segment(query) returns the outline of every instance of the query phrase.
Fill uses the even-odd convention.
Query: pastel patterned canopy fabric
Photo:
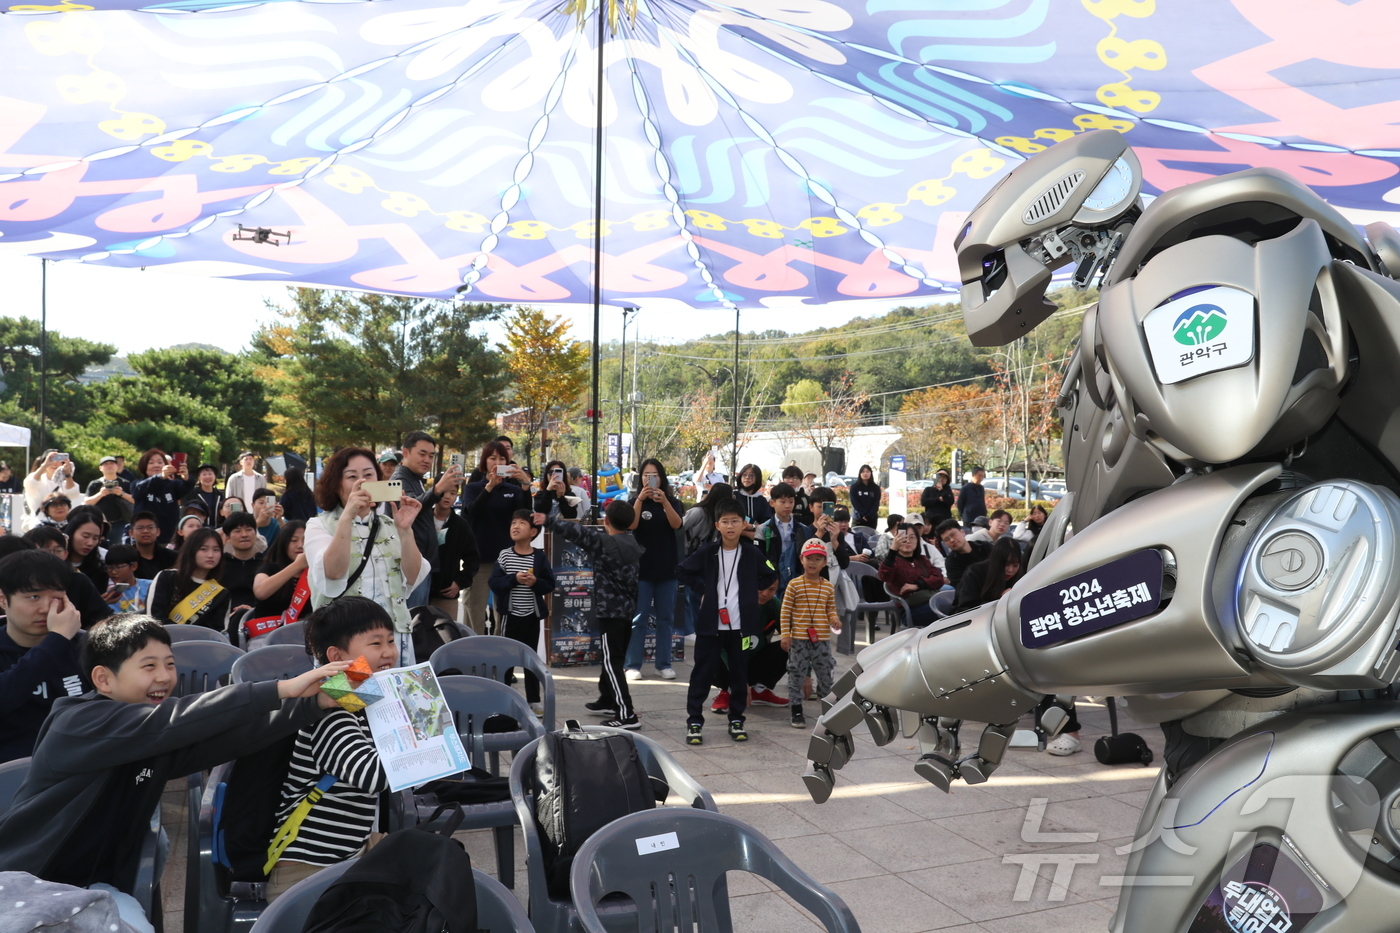
[[[957,287],[952,243],[967,213],[997,179],[1027,155],[1071,134],[1108,126],[1125,131],[1143,161],[1147,194],[1249,166],[1272,166],[1295,174],[1358,222],[1393,218],[1400,193],[1400,1],[1387,0],[769,0],[609,0],[604,63],[603,300],[671,299],[692,307],[757,307],[779,299],[932,298]],[[590,301],[593,271],[597,0],[516,0],[232,3],[197,0],[66,0],[55,5],[6,5],[0,25],[0,248],[58,259],[126,266],[168,265],[204,275],[305,283],[417,295],[519,302]],[[234,239],[238,225],[290,233],[290,244]]]

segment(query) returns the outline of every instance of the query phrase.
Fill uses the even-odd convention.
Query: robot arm
[[[1400,677],[1400,656],[1392,649],[1400,635],[1400,583],[1387,570],[1400,528],[1400,499],[1388,490],[1353,481],[1334,481],[1274,492],[1282,470],[1278,464],[1254,464],[1203,474],[1136,500],[1104,517],[1048,554],[1002,601],[888,638],[864,650],[828,698],[810,743],[807,786],[818,803],[830,796],[834,774],[853,753],[852,731],[864,721],[877,745],[891,742],[899,729],[922,744],[916,771],[945,791],[958,776],[971,784],[986,780],[999,763],[1018,719],[1050,694],[1124,695],[1306,686],[1324,690],[1380,688]],[[987,723],[974,752],[962,755],[955,726],[960,719]],[[1053,709],[1045,725],[1052,733],[1063,723],[1063,714]]]

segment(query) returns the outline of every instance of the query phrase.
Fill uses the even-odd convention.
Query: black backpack
[[[435,650],[448,642],[464,637],[451,618],[442,610],[432,606],[423,606],[412,609],[411,635],[416,660],[420,663],[428,661]]]
[[[316,901],[303,927],[303,933],[478,933],[476,890],[469,855],[450,835],[462,821],[461,807],[452,807],[456,812],[440,832],[411,828],[389,834],[340,876]],[[434,821],[446,808],[440,808],[428,821]]]
[[[549,895],[560,900],[570,898],[569,875],[576,852],[593,833],[619,817],[654,807],[666,794],[655,788],[641,761],[632,735],[583,732],[577,721],[568,720],[564,730],[544,734],[537,747],[534,772],[536,821],[539,826]]]
[[[268,880],[264,870],[268,855],[269,842],[278,826],[276,817],[297,736],[293,734],[234,762],[227,776],[216,829],[215,860],[229,868],[232,881],[256,883]]]

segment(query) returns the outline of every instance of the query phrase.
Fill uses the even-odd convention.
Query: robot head
[[[1032,157],[1003,178],[976,206],[955,243],[962,283],[961,299],[967,330],[975,346],[1003,345],[1027,333],[1056,309],[1044,296],[1054,269],[1076,262],[1075,284],[1085,288],[1096,273],[1104,273],[1123,240],[1126,230],[1140,210],[1141,167],[1122,135],[1112,130],[1096,130],[1067,139]]]
[[[1280,453],[1320,429],[1335,411],[1348,366],[1348,343],[1332,269],[1337,260],[1367,267],[1377,264],[1365,242],[1337,212],[1291,176],[1269,169],[1253,169],[1175,189],[1154,201],[1141,216],[1102,289],[1096,322],[1115,397],[1133,434],[1175,461],[1194,465],[1223,464],[1251,454]]]

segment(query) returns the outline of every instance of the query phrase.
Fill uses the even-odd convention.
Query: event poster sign
[[[591,554],[556,534],[552,536],[552,565],[555,572],[556,586],[553,596],[550,624],[550,666],[560,666],[599,663],[601,659],[601,640],[594,601],[594,573]]]

